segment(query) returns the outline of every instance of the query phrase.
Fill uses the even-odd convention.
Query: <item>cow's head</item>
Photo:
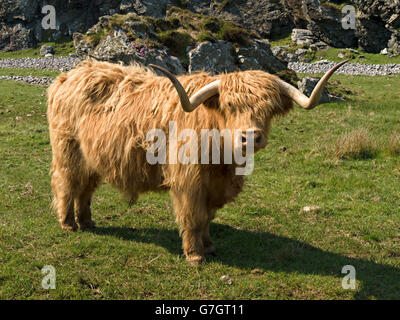
[[[163,72],[172,82],[178,93],[182,107],[185,112],[192,112],[203,103],[208,106],[210,100],[216,100],[217,104],[214,103],[224,116],[227,128],[242,131],[242,143],[244,147],[248,143],[246,135],[246,131],[250,130],[254,132],[254,150],[256,151],[266,146],[271,120],[274,116],[287,113],[293,106],[294,101],[303,109],[310,110],[317,106],[325,86],[327,82],[337,69],[348,61],[337,64],[323,76],[314,89],[310,97],[305,96],[301,91],[277,77],[262,71],[247,71],[224,74],[215,77],[216,80],[203,87],[195,93],[189,98],[187,93],[178,79],[166,69],[155,65],[150,66]]]

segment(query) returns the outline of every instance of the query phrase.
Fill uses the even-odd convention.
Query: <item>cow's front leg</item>
[[[191,265],[196,266],[201,264],[205,261],[204,254],[204,250],[201,230],[189,229],[184,229],[181,231],[182,239],[182,243],[185,256],[187,262]]]
[[[211,238],[209,230],[209,222],[204,229],[202,231],[202,239],[204,250],[204,254],[207,255],[215,255],[216,250]]]
[[[207,213],[204,200],[201,196],[201,192],[194,192],[187,189],[185,191],[179,190],[180,191],[171,190],[171,194],[174,206],[174,210],[182,239],[182,245],[185,256],[188,263],[195,266],[205,262],[204,254],[203,237],[204,229],[208,222]]]

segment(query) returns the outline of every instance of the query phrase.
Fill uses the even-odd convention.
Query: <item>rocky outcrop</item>
[[[54,39],[58,39],[64,36],[71,37],[76,32],[85,32],[98,21],[99,17],[120,12],[121,13],[134,12],[141,15],[146,15],[154,17],[160,17],[164,16],[168,5],[176,5],[178,1],[168,0],[92,0],[88,1],[66,0],[0,0],[0,50],[17,50],[30,47],[42,41],[46,41]],[[56,30],[44,30],[41,25],[44,14],[42,14],[42,8],[46,5],[54,5],[56,12]]]
[[[272,73],[276,73],[287,69],[285,65],[277,59],[274,56],[270,48],[270,44],[265,40],[256,40],[247,47],[241,47],[235,48],[232,43],[221,41],[215,43],[207,42],[201,43],[194,49],[189,52],[189,72],[200,70],[204,70],[212,73],[231,72],[238,70],[263,70]]]
[[[12,50],[21,48],[8,40],[13,37],[12,28],[18,23],[32,34],[30,39],[25,40],[23,46],[28,47],[38,42],[52,38],[59,38],[63,36],[71,36],[76,32],[84,33],[98,21],[99,17],[116,13],[125,14],[131,12],[141,15],[156,17],[164,17],[168,7],[173,6],[187,7],[191,11],[217,17],[227,21],[233,22],[265,38],[289,34],[294,27],[304,28],[307,24],[306,14],[303,7],[303,1],[293,0],[261,0],[257,1],[239,0],[225,0],[221,1],[207,0],[97,0],[86,1],[66,0],[50,0],[46,1],[40,0],[0,0],[0,19],[11,29],[7,31],[8,36],[0,38],[4,48]],[[57,31],[42,30],[41,21],[44,16],[41,12],[42,7],[48,4],[54,5],[57,13]]]
[[[31,47],[42,41],[52,39],[59,39],[65,36],[70,37],[77,32],[84,33],[99,21],[99,18],[107,15],[133,13],[142,16],[148,16],[156,18],[165,17],[167,9],[172,6],[185,7],[193,12],[207,15],[236,23],[261,38],[273,38],[288,35],[294,29],[308,29],[318,44],[322,42],[334,47],[359,47],[368,52],[377,53],[388,47],[388,52],[394,54],[399,53],[400,11],[400,0],[351,0],[345,1],[358,7],[356,30],[346,30],[342,28],[341,20],[343,16],[339,6],[332,2],[321,0],[261,0],[257,1],[241,0],[94,0],[87,1],[63,0],[0,0],[0,50],[16,50]],[[43,30],[41,23],[44,16],[41,11],[42,7],[48,4],[55,6],[57,17],[56,31]]]
[[[257,33],[264,38],[268,38],[272,36],[277,36],[290,33],[293,27],[297,25],[305,26],[305,23],[301,24],[301,18],[295,24],[294,13],[301,10],[301,1],[293,0],[272,1],[268,0],[260,0],[256,1],[240,0],[211,1],[207,0],[194,0],[188,2],[188,8],[196,12],[209,15],[217,16],[225,20],[231,21]]]
[[[400,25],[400,0],[356,0],[359,9],[357,23],[357,35],[359,39],[359,46],[367,52],[376,53],[380,52],[381,50],[390,46],[395,48],[399,46],[398,37],[395,35],[399,33]]]
[[[91,57],[101,61],[122,62],[125,64],[129,64],[133,62],[138,62],[146,65],[151,64],[156,64],[168,69],[175,74],[180,74],[186,72],[179,59],[173,56],[167,54],[166,49],[151,49],[141,45],[139,46],[134,42],[129,41],[126,35],[122,32],[121,32],[113,36],[108,36],[104,39],[95,47],[83,39],[80,34],[76,34],[74,39],[77,50],[81,57]]]
[[[128,63],[135,61],[145,64],[154,63],[169,69],[176,74],[200,70],[204,70],[212,73],[229,72],[240,70],[259,69],[274,73],[287,70],[286,65],[278,60],[272,53],[269,42],[266,40],[245,38],[240,28],[217,19],[211,20],[207,16],[191,14],[175,9],[168,10],[166,19],[152,19],[131,13],[124,15],[116,14],[112,16],[105,16],[85,34],[74,33],[74,43],[77,53],[82,57],[92,57],[99,60]],[[201,40],[205,32],[210,41]],[[230,39],[230,41],[217,39],[218,37]]]
[[[388,50],[391,54],[396,55],[400,55],[400,31],[393,33],[391,38],[388,43]]]
[[[357,39],[355,30],[349,29],[347,30],[343,28],[341,21],[343,16],[340,9],[329,4],[325,5],[321,4],[319,0],[308,0],[303,2],[306,13],[307,21],[307,29],[311,31],[314,36],[331,46],[339,48],[344,48],[357,46]]]
[[[26,49],[33,46],[34,42],[34,38],[31,30],[27,29],[20,23],[9,26],[4,23],[0,23],[0,50],[5,51],[10,51],[17,50]]]
[[[213,73],[230,72],[241,70],[259,69],[273,73],[276,73],[287,69],[285,64],[276,59],[271,50],[269,44],[266,40],[262,41],[254,41],[247,47],[235,47],[232,43],[220,40],[214,42],[200,42],[194,49],[187,48],[187,58],[189,62],[186,71],[178,57],[168,54],[168,48],[159,48],[161,49],[150,48],[140,43],[130,41],[124,33],[121,31],[113,36],[109,35],[94,47],[79,34],[76,34],[74,38],[77,51],[82,57],[91,57],[103,61],[122,62],[125,64],[129,64],[135,61],[147,65],[151,63],[162,66],[177,74],[202,70]]]

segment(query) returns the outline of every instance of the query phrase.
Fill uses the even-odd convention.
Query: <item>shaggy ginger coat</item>
[[[137,65],[126,67],[110,63],[87,60],[68,73],[60,75],[48,89],[48,119],[53,156],[52,161],[52,187],[60,224],[63,229],[74,230],[79,226],[84,229],[95,226],[91,219],[90,202],[92,195],[102,178],[135,200],[139,194],[151,190],[170,188],[176,217],[183,240],[183,249],[189,262],[197,263],[204,259],[204,254],[214,251],[209,234],[209,223],[214,217],[216,210],[233,199],[242,189],[243,177],[235,175],[235,164],[204,165],[200,164],[160,164],[150,165],[146,160],[146,151],[149,146],[146,135],[150,129],[161,129],[168,135],[169,121],[175,121],[179,130],[190,128],[198,132],[202,129],[255,129],[262,133],[262,148],[266,144],[271,119],[276,115],[286,114],[293,106],[292,100],[283,95],[275,77],[262,71],[247,71],[214,76],[204,73],[177,77],[190,95],[216,79],[221,79],[219,94],[208,100],[191,113],[186,113],[182,110],[178,96],[170,81],[143,67]]]

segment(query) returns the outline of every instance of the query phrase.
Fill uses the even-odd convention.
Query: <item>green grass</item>
[[[60,71],[54,70],[45,69],[29,68],[0,68],[0,76],[26,76],[47,77],[57,77],[60,73]]]
[[[366,53],[359,49],[360,54],[358,56],[357,54],[349,57],[352,63],[373,64],[400,64],[400,56],[389,58],[390,55],[386,55]],[[331,48],[323,51],[319,51],[316,53],[314,61],[325,59],[336,62],[344,61],[340,58],[337,55],[341,52],[345,53],[346,49]],[[364,57],[359,58],[363,55]]]
[[[362,50],[358,50],[359,54],[352,53],[348,50],[339,48],[330,48],[326,50],[315,51],[309,52],[307,56],[311,58],[313,62],[324,59],[329,60],[335,62],[339,62],[344,60],[338,57],[339,53],[343,53],[346,55],[345,59],[350,59],[352,63],[371,64],[400,64],[400,55],[395,57],[390,58],[390,54],[388,55],[375,54],[367,53]],[[287,50],[294,53],[297,49],[302,48],[307,48],[307,46],[294,44],[291,40],[291,34],[275,39],[271,39],[270,42],[272,48],[278,46],[289,46]]]
[[[38,47],[15,51],[8,52],[0,51],[0,59],[6,59],[25,58],[29,57],[30,58],[37,58],[42,57],[40,54],[40,46]],[[71,53],[75,53],[76,52],[72,41],[65,41],[61,42],[44,42],[40,45],[47,45],[54,47],[55,52],[54,56],[67,56]]]
[[[294,44],[291,39],[291,34],[287,34],[289,35],[283,36],[279,38],[270,39],[269,41],[271,45],[272,48],[276,46],[289,46],[294,45]]]
[[[338,75],[337,79],[357,93],[351,101],[322,105],[310,112],[297,108],[286,117],[273,122],[268,148],[256,154],[255,172],[246,179],[246,187],[235,202],[220,210],[210,228],[217,248],[217,256],[208,258],[208,263],[198,268],[190,267],[182,256],[181,246],[169,196],[165,193],[150,193],[142,196],[137,204],[129,206],[115,190],[104,184],[93,198],[93,214],[98,227],[92,232],[65,232],[60,229],[55,214],[50,211],[51,195],[49,172],[51,153],[46,119],[45,88],[0,80],[0,299],[316,299],[400,299],[400,227],[399,202],[400,156],[388,151],[391,135],[399,126],[400,113],[398,89],[400,77],[354,77]],[[370,159],[336,160],[325,151],[345,132],[365,128],[378,143],[378,152]],[[41,268],[46,265],[54,266],[57,273],[56,289],[47,291],[41,288]],[[355,291],[341,289],[343,265],[352,265],[356,268],[357,287]],[[321,206],[320,212],[300,213],[302,207],[313,205]],[[219,280],[222,275],[229,275],[232,280],[231,286]],[[250,272],[257,268],[265,273],[256,275]]]

